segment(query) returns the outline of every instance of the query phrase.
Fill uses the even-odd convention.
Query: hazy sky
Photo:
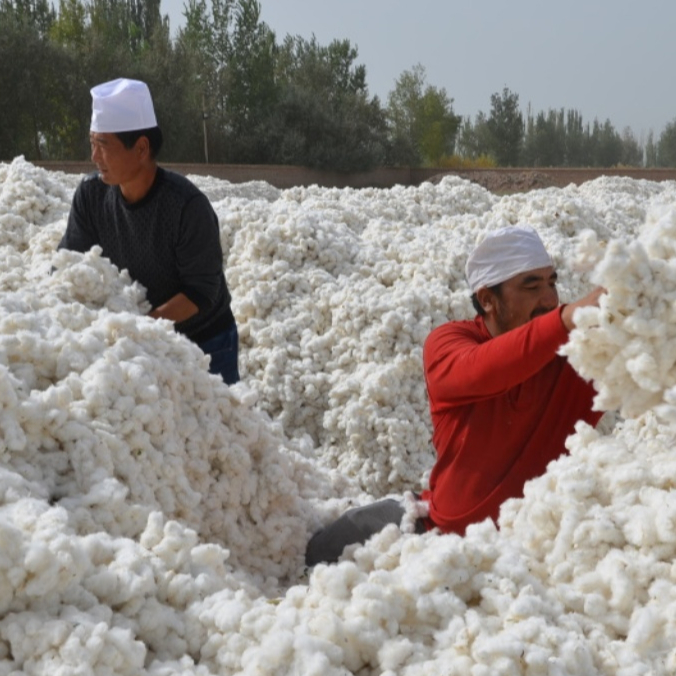
[[[490,96],[506,87],[517,94],[524,115],[529,105],[534,113],[562,108],[579,110],[585,122],[610,120],[619,132],[629,125],[640,141],[652,129],[657,139],[667,123],[676,120],[676,0],[569,0],[560,3],[547,0],[349,0],[261,0],[261,18],[275,33],[279,44],[288,33],[310,39],[314,33],[320,45],[327,46],[333,39],[348,39],[358,50],[357,63],[365,65],[370,95],[379,95],[384,105],[399,76],[419,63],[425,67],[428,84],[447,91],[456,114],[473,118],[480,111],[490,113]],[[169,16],[173,32],[182,24],[185,0],[162,0],[161,11]]]

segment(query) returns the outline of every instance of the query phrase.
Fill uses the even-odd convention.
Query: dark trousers
[[[229,328],[210,339],[198,344],[202,351],[211,356],[209,372],[213,374],[221,375],[225,383],[230,385],[238,382],[240,378],[238,368],[238,333],[236,323],[233,322]]]
[[[400,525],[405,512],[402,502],[395,499],[389,498],[364,506],[350,509],[335,521],[314,534],[307,545],[305,561],[307,566],[313,566],[319,563],[333,563],[337,561],[346,546],[357,543],[363,544],[373,535],[381,531],[386,525],[393,523]],[[426,531],[423,521],[419,519],[416,524],[416,533],[422,533]]]

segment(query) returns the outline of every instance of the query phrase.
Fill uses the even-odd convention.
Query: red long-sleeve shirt
[[[430,333],[424,347],[424,365],[437,460],[430,477],[430,488],[421,494],[430,504],[430,523],[445,532],[463,533],[468,525],[490,517],[496,520],[502,503],[508,498],[522,496],[525,482],[543,473],[548,463],[565,453],[564,441],[574,430],[575,423],[581,419],[595,426],[603,412],[592,411],[593,387],[579,376],[563,357],[555,354],[568,337],[559,308],[495,338],[491,337],[481,316],[472,321],[448,322]]]

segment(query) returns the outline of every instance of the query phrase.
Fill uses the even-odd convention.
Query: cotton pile
[[[242,382],[230,388],[208,373],[206,357],[165,322],[148,319],[144,290],[94,250],[84,254],[56,251],[79,176],[44,171],[18,158],[0,166],[0,633],[0,674],[309,675],[669,674],[676,672],[676,457],[676,321],[676,184],[614,178],[500,198],[460,178],[390,190],[301,188],[280,191],[260,181],[238,185],[210,178],[190,177],[210,197],[220,219],[225,269],[240,333]],[[562,301],[573,300],[599,284],[607,290],[598,308],[584,310],[564,352],[578,371],[596,383],[598,406],[612,422],[595,430],[581,424],[568,442],[569,452],[526,486],[524,498],[505,503],[499,522],[473,525],[465,536],[415,535],[392,525],[364,546],[348,548],[339,564],[305,570],[302,553],[312,532],[348,507],[391,494],[408,496],[422,487],[435,459],[422,373],[422,346],[430,329],[448,320],[472,316],[463,270],[468,251],[492,228],[526,222],[538,230],[558,269]]]

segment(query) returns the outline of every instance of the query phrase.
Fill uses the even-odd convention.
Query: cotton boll
[[[13,222],[14,228],[3,228],[3,237],[10,241],[17,250],[22,251],[28,243],[28,238],[34,225],[42,225],[63,215],[68,197],[68,190],[57,180],[52,180],[48,172],[29,163],[22,157],[17,157],[10,165],[0,187],[0,218],[6,211],[15,216]]]
[[[67,300],[80,302],[87,307],[94,309],[105,307],[114,312],[131,311],[146,313],[150,310],[150,305],[145,298],[145,291],[140,284],[131,280],[127,271],[120,271],[108,260],[101,256],[101,247],[96,246],[84,254],[66,250],[59,250],[51,259],[55,270],[50,279],[51,284],[61,301]]]
[[[1,451],[20,451],[24,449],[26,445],[26,438],[20,426],[12,415],[6,412],[0,412],[0,431],[2,432],[3,438],[0,448]]]
[[[609,245],[603,260],[596,268],[595,281],[607,289],[607,295],[602,297],[599,309],[587,311],[582,326],[571,334],[571,341],[562,349],[585,377],[592,377],[599,383],[600,393],[597,403],[601,406],[618,408],[624,417],[636,416],[654,406],[658,405],[673,376],[675,359],[671,350],[664,354],[662,346],[671,344],[664,316],[671,313],[671,304],[661,301],[665,294],[672,293],[674,284],[657,271],[664,269],[659,260],[652,262],[648,252],[639,241],[626,245],[614,240]],[[672,212],[666,212],[655,227],[662,232],[663,239],[668,239]],[[579,360],[578,345],[594,344],[593,359]],[[662,246],[651,249],[665,253],[666,249]]]
[[[661,637],[662,631],[663,620],[659,614],[652,608],[643,608],[635,612],[632,617],[632,625],[626,640],[635,646],[643,652],[649,650],[652,644]]]
[[[344,676],[345,670],[336,666],[340,661],[340,649],[331,643],[305,637],[295,637],[291,631],[284,632],[279,631],[276,635],[274,640],[267,640],[263,649],[250,658],[245,652],[243,661],[244,673],[273,674],[283,674],[289,668],[294,672],[317,676],[322,676],[326,673],[330,676]]]
[[[4,612],[11,607],[17,589],[23,585],[27,575],[20,557],[23,537],[19,529],[3,524],[1,531],[5,550],[0,560],[0,607]]]
[[[561,599],[569,606],[603,622],[610,631],[622,634],[628,631],[632,614],[639,603],[646,603],[647,597],[640,591],[650,587],[651,580],[664,574],[660,569],[662,565],[653,559],[654,554],[670,562],[673,558],[673,550],[665,550],[657,544],[656,515],[665,513],[665,525],[671,522],[659,491],[644,485],[653,481],[647,460],[645,467],[630,453],[631,449],[618,441],[597,436],[588,437],[589,446],[571,444],[571,453],[584,452],[592,463],[593,471],[606,471],[609,477],[619,476],[624,480],[608,484],[599,504],[589,505],[589,514],[594,520],[585,521],[574,529],[574,545],[568,549],[569,553],[562,549],[560,553],[576,566],[568,569],[571,576],[560,579],[574,580],[580,594],[562,595]],[[641,434],[653,452],[661,452],[658,439],[665,436],[665,432],[646,419]],[[616,428],[616,435],[640,429],[633,421]],[[642,552],[653,552],[653,556],[637,558],[628,547],[631,543]],[[630,504],[641,499],[642,508],[632,507],[631,511],[622,511],[621,503]],[[625,473],[617,471],[625,462],[638,465]],[[570,514],[570,506],[563,502],[560,507]],[[558,461],[555,466],[566,467],[567,462]],[[633,485],[641,486],[639,490],[627,491]],[[616,508],[611,511],[602,505],[612,505]],[[611,497],[611,491],[617,491],[618,498]],[[561,568],[561,564],[550,560],[551,564]],[[580,427],[579,433],[586,433],[586,427]],[[617,556],[623,547],[627,554]],[[667,526],[667,539],[671,537]],[[661,507],[654,511],[653,505]]]
[[[300,334],[309,338],[307,357],[313,360],[307,364],[315,367],[317,376],[309,382],[308,376],[303,377],[302,372],[285,382],[282,388],[274,384],[282,372],[293,371],[297,357],[291,353],[290,349],[282,350],[277,347],[272,354],[268,354],[264,365],[261,357],[261,367],[251,364],[251,375],[263,374],[263,384],[264,400],[269,400],[273,404],[267,411],[282,422],[287,430],[303,429],[311,432],[316,440],[323,445],[328,444],[326,459],[332,462],[332,439],[336,437],[340,439],[346,434],[350,443],[357,443],[374,432],[347,432],[339,422],[337,428],[330,423],[329,429],[325,431],[326,417],[323,425],[321,417],[323,413],[327,396],[331,396],[327,391],[330,381],[326,374],[326,368],[341,368],[342,355],[349,356],[348,361],[354,358],[355,348],[366,343],[365,353],[376,354],[379,361],[387,360],[391,344],[396,352],[409,353],[412,345],[421,345],[431,325],[427,318],[428,312],[421,308],[420,314],[407,316],[404,322],[399,311],[403,307],[410,307],[415,300],[406,298],[398,299],[390,307],[394,310],[387,315],[387,306],[383,306],[383,310],[373,310],[379,315],[385,310],[383,332],[375,331],[372,340],[369,333],[365,335],[361,328],[365,326],[361,317],[352,317],[341,291],[330,299],[331,306],[335,308],[332,322],[335,333],[327,332],[327,315],[325,311],[314,319],[296,310],[292,316],[313,321],[322,321],[317,326],[307,325]],[[363,228],[364,221],[353,218],[348,208],[341,211],[341,203],[344,197],[349,197],[343,193],[335,193],[336,201],[321,202],[321,219],[330,220],[333,224],[330,237],[334,238],[330,247],[323,239],[327,231],[321,221],[294,220],[292,225],[298,229],[298,234],[291,232],[285,233],[287,238],[300,235],[302,244],[306,252],[318,251],[339,253],[341,249],[335,245],[335,236],[342,231],[336,227],[344,228],[347,223],[349,227]],[[385,467],[374,472],[368,467],[363,470],[364,475],[368,474],[372,477],[367,484],[370,490],[383,491],[387,481],[389,489],[412,483],[420,472],[421,466],[411,465],[410,451],[411,447],[424,448],[424,466],[432,462],[427,446],[429,435],[428,423],[426,422],[415,432],[416,438],[401,440],[409,449],[406,457],[399,458],[399,452],[395,450],[393,462],[394,468],[390,469]],[[377,275],[385,285],[392,285],[403,272],[397,272],[398,266],[390,259],[374,259],[378,254],[376,247],[362,248],[359,252],[359,257],[368,262],[368,270],[375,270]],[[260,227],[249,242],[254,243],[257,249],[264,245],[265,257],[257,265],[258,278],[270,252],[274,250],[279,258],[289,266],[300,266],[307,267],[303,259],[304,253],[299,257],[291,256],[291,251],[286,255],[277,245],[274,249],[261,240]],[[294,326],[293,333],[285,331],[284,335],[272,336],[268,339],[265,327],[257,338],[262,346],[278,346],[287,345],[296,339],[293,334],[297,331]],[[336,281],[344,284],[350,269],[356,269],[353,262],[355,250],[340,253],[340,263],[345,269],[337,279],[326,277],[325,281],[335,288]],[[409,437],[411,433],[411,415],[424,420],[425,412],[424,392],[419,391],[413,396],[419,404],[414,410],[405,414],[404,422]],[[261,298],[247,307],[284,308],[289,299],[288,292],[291,288],[287,285],[282,296],[277,289],[278,301],[271,306],[268,299]],[[376,242],[376,233],[379,228],[386,228],[396,233],[391,222],[381,220],[367,224],[362,236],[373,236]],[[358,451],[349,467],[356,467],[361,460],[362,453],[367,457],[374,457],[374,449],[364,452]],[[359,280],[356,276],[352,283],[345,287],[351,298],[359,298],[359,289],[354,288],[356,282],[359,286]],[[420,191],[437,200],[445,191],[436,189]],[[409,379],[416,373],[416,386],[420,385],[417,376],[421,364],[418,360],[410,371]],[[386,353],[374,345],[372,349],[369,344],[373,341],[381,344],[389,344]],[[259,353],[263,356],[264,351],[254,346],[249,354],[255,359]],[[293,404],[302,396],[308,405],[300,409]],[[320,263],[330,272],[334,272],[333,263],[329,264],[320,259]],[[419,233],[410,230],[408,239],[418,241]],[[288,277],[289,267],[283,270],[278,267],[278,273]],[[414,344],[409,338],[408,331],[416,331]],[[408,218],[411,212],[402,212],[397,216]],[[392,456],[392,448],[388,454],[382,453],[385,463],[387,455]],[[309,206],[309,199],[301,203],[303,207]],[[274,233],[278,229],[269,229],[265,235]],[[239,275],[237,264],[233,274]],[[412,198],[416,197],[414,192],[409,191]],[[241,252],[238,258],[241,265],[242,257]],[[355,236],[350,233],[348,242]],[[343,470],[352,471],[347,466]],[[286,326],[291,329],[291,325],[287,322]],[[310,403],[317,405],[315,410]],[[402,476],[405,467],[408,471]],[[448,262],[444,267],[448,271]],[[333,343],[329,342],[329,337],[333,339]],[[397,249],[392,247],[393,254]],[[271,270],[276,269],[273,263]],[[378,415],[375,409],[372,414]],[[273,287],[265,287],[271,291]],[[298,385],[304,385],[303,390]],[[303,292],[312,290],[307,288]],[[408,246],[405,251],[411,250]],[[321,351],[318,355],[318,346]]]
[[[43,617],[43,623],[38,623],[29,615],[13,615],[11,625],[6,618],[0,624],[0,636],[9,640],[13,656],[16,662],[37,673],[48,671],[52,673],[72,673],[86,665],[91,672],[129,674],[138,674],[143,667],[146,649],[138,642],[133,641],[127,631],[101,623],[90,623],[86,615],[66,608],[61,619],[53,620]]]
[[[200,188],[212,202],[217,204],[221,200],[231,199],[236,203],[248,206],[253,202],[255,204],[261,201],[273,202],[279,199],[282,191],[264,181],[254,180],[241,183],[232,183],[226,180],[221,180],[209,177],[188,174],[187,179],[200,184]]]
[[[99,565],[94,573],[88,576],[85,584],[88,590],[95,594],[99,600],[110,606],[119,606],[139,597],[154,595],[158,592],[153,570],[148,562],[137,558],[137,551],[132,547],[124,547],[116,549],[109,560],[103,565]]]
[[[33,604],[47,608],[52,607],[56,599],[70,594],[80,585],[88,566],[88,561],[79,544],[69,538],[65,527],[66,513],[63,509],[50,508],[43,502],[32,499],[23,499],[2,508],[3,520],[7,525],[6,535],[8,542],[14,542],[14,548],[7,551],[3,568],[6,583],[13,587],[15,609]]]
[[[210,426],[198,424],[194,413],[181,414],[183,435],[191,435],[191,451],[187,474],[200,493],[188,487],[178,463],[172,460],[172,454],[183,452],[171,435],[177,428],[176,412],[160,394],[154,379],[159,379],[163,393],[178,396],[179,390],[172,390],[174,364],[182,364],[188,384],[194,380],[195,363],[179,353],[189,344],[158,322],[147,320],[141,331],[135,326],[138,318],[109,315],[60,313],[58,304],[40,320],[39,331],[53,334],[52,345],[61,346],[62,361],[50,368],[48,376],[51,381],[68,372],[68,390],[70,395],[60,400],[59,406],[65,406],[54,416],[46,415],[46,403],[31,399],[20,404],[28,416],[23,423],[31,428],[30,453],[35,453],[37,441],[47,435],[58,440],[72,455],[77,476],[65,483],[56,475],[51,478],[53,489],[73,513],[79,526],[87,530],[96,529],[96,523],[112,532],[134,534],[141,530],[149,509],[161,504],[168,513],[179,513],[189,521],[199,525],[202,513],[196,506],[209,488],[210,462],[205,458],[199,462],[192,446],[199,447],[197,430],[203,429],[222,454],[230,443],[207,432]],[[48,344],[33,341],[21,357],[27,365],[43,364],[36,353]],[[163,374],[143,357],[150,352],[156,359],[166,355],[172,362],[168,370],[163,366]],[[167,485],[152,487],[162,474],[169,479],[168,485],[181,486],[179,499]],[[287,529],[305,532],[305,522],[287,518]],[[60,322],[68,322],[78,333],[51,330]],[[50,473],[49,458],[36,454],[37,470],[42,466]],[[204,355],[192,346],[193,361],[199,354],[197,370],[204,369]],[[210,396],[212,386],[199,392],[192,387],[192,395]],[[101,475],[101,469],[117,474],[113,482]],[[284,483],[277,474],[269,478],[285,491]],[[279,504],[267,497],[264,502],[270,509],[279,508]],[[28,376],[35,381],[32,369],[19,374],[24,382]],[[103,266],[103,279],[106,285],[113,279]],[[75,489],[81,491],[85,499],[70,497]],[[140,498],[146,507],[128,504]],[[75,338],[79,343],[78,349],[69,350]],[[149,469],[156,460],[161,472]],[[234,428],[255,428],[244,422]],[[208,416],[215,417],[220,413],[212,408]],[[217,515],[219,501],[211,503]],[[162,406],[161,410],[150,411],[150,406]],[[254,442],[248,431],[246,444]],[[264,444],[278,442],[266,437]],[[38,305],[43,301],[36,297],[34,302]]]
[[[628,229],[634,229],[638,230],[645,220],[648,209],[645,204],[650,204],[660,193],[660,185],[647,181],[636,181],[622,177],[613,177],[603,176],[579,186],[578,191],[584,198],[589,199],[599,207],[599,211],[606,226],[613,236]]]
[[[119,673],[318,673],[479,674],[668,673],[674,621],[673,583],[674,519],[670,493],[676,483],[671,416],[675,349],[670,349],[676,287],[670,207],[676,200],[672,184],[611,179],[499,198],[461,178],[447,177],[435,185],[356,190],[313,187],[287,190],[194,177],[215,202],[240,338],[243,382],[232,388],[207,373],[207,358],[168,324],[145,317],[144,292],[97,253],[55,252],[78,177],[65,178],[16,162],[0,166],[7,223],[0,276],[0,366],[0,406],[7,428],[16,430],[17,450],[4,450],[0,486],[6,510],[20,504],[2,530],[9,545],[0,558],[0,601],[16,610],[0,625],[2,669],[35,670],[74,664]],[[431,329],[444,322],[473,315],[462,267],[472,246],[490,229],[518,221],[534,224],[552,255],[565,301],[586,293],[601,272],[609,281],[600,308],[581,311],[569,345],[600,388],[599,402],[624,413],[605,429],[580,425],[568,443],[569,453],[526,487],[523,498],[505,503],[498,528],[491,521],[469,527],[465,537],[411,533],[420,506],[410,501],[408,526],[389,526],[362,546],[349,547],[341,564],[304,571],[303,554],[310,532],[351,506],[419,487],[434,461],[421,360],[422,343]],[[115,636],[126,646],[141,646],[138,664],[126,663],[113,645]],[[48,627],[53,646],[35,642],[41,627]],[[26,594],[29,571],[42,597]]]
[[[29,481],[19,473],[11,471],[3,467],[0,470],[0,505],[4,506],[18,501],[24,498],[34,498],[46,501],[49,495],[44,485],[37,483],[33,483]]]
[[[187,655],[178,660],[171,660],[161,661],[156,659],[151,662],[147,669],[146,673],[150,676],[211,676],[211,671],[205,666],[201,665],[199,666],[195,664],[192,658]]]
[[[575,268],[581,272],[591,272],[596,266],[602,257],[604,249],[603,243],[599,242],[596,231],[592,230],[584,230],[578,234],[578,243],[576,247],[576,259],[574,262]]]
[[[416,651],[416,645],[408,639],[392,641],[392,640],[386,642],[380,650],[378,656],[378,661],[384,669],[389,670],[391,674],[396,674],[398,668],[411,658]]]
[[[640,235],[640,240],[644,245],[648,254],[652,258],[669,261],[675,257],[676,253],[675,241],[676,233],[676,211],[672,208],[662,206],[649,213]]]
[[[23,273],[23,259],[16,251],[16,247],[12,244],[0,246],[0,261],[0,286],[7,291],[16,291],[22,288],[27,282]],[[3,230],[10,230],[12,226],[9,222],[10,217],[4,216],[0,216],[0,228]]]

